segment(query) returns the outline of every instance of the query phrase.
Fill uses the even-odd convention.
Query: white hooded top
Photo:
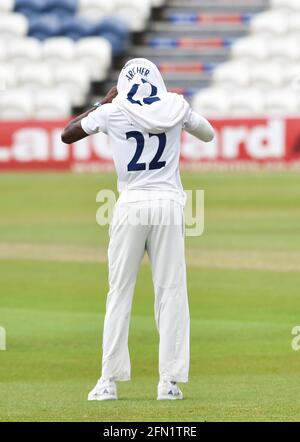
[[[189,105],[182,95],[168,92],[158,68],[151,62],[145,59],[134,59],[126,63],[120,74],[117,86],[118,96],[110,103],[101,106],[81,120],[81,125],[86,134],[94,134],[98,132],[103,132],[109,135],[109,141],[118,178],[118,190],[122,193],[121,198],[133,201],[148,199],[150,194],[155,198],[170,198],[183,201],[184,197],[179,171],[180,148],[182,128],[203,141],[210,141],[213,137],[214,132],[207,120],[191,110]]]
[[[114,101],[117,107],[124,113],[134,126],[141,128],[143,130],[157,133],[165,131],[173,127],[183,120],[190,107],[182,95],[168,92],[163,79],[156,65],[147,59],[141,58],[136,58],[127,62],[120,73],[117,86],[118,94]]]

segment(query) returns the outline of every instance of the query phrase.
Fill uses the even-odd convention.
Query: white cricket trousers
[[[108,252],[109,268],[109,291],[107,299],[103,336],[102,376],[117,381],[131,380],[131,369],[128,345],[128,336],[132,302],[137,275],[145,251],[147,251],[151,264],[155,298],[155,319],[160,338],[159,343],[159,371],[160,379],[178,382],[187,382],[189,367],[189,342],[190,324],[186,280],[186,270],[184,248],[184,226],[183,207],[175,201],[157,200],[153,201],[116,204],[110,230],[110,240]],[[137,218],[143,222],[136,222]]]

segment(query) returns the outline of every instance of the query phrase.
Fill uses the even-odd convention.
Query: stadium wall
[[[181,163],[183,167],[193,169],[249,169],[262,167],[267,168],[300,168],[300,118],[268,118],[210,119],[216,130],[216,137],[212,143],[202,143],[183,131],[182,138]],[[25,171],[30,170],[43,171],[68,171],[85,172],[111,170],[113,166],[107,136],[103,134],[92,136],[71,145],[66,145],[61,142],[60,137],[61,132],[68,120],[48,121],[34,121],[23,122],[0,122],[1,141],[0,146],[0,171]]]

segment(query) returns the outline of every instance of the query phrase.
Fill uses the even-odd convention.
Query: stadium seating
[[[5,41],[9,39],[20,38],[25,37],[29,29],[29,25],[27,20],[22,14],[16,13],[0,13],[0,40]]]
[[[131,30],[136,31],[141,31],[145,28],[146,22],[150,15],[151,8],[151,4],[150,0],[137,1],[135,0],[115,0],[116,9],[115,10],[115,14],[125,20],[127,20]]]
[[[249,26],[250,35],[233,42],[230,52],[231,56],[230,60],[217,66],[212,75],[212,87],[199,91],[194,97],[193,102],[194,108],[208,116],[213,107],[213,114],[222,115],[228,113],[232,115],[243,115],[247,116],[268,114],[277,115],[300,115],[300,96],[299,92],[300,74],[300,2],[296,0],[272,0],[270,9],[253,16]],[[228,95],[228,107],[222,106],[216,107],[215,103],[210,104],[209,97],[213,102],[216,98],[215,89]]]
[[[54,65],[72,62],[75,60],[76,48],[77,47],[75,43],[72,39],[65,37],[52,37],[54,38],[47,39],[42,46],[42,56],[45,62],[50,65]]]
[[[204,110],[209,116],[213,116],[224,115],[228,114],[230,108],[229,103],[230,99],[230,95],[228,91],[224,88],[211,87],[206,89],[195,95],[193,103],[194,108]]]
[[[17,86],[18,82],[17,70],[16,67],[11,64],[1,64],[0,73],[0,88],[1,94],[3,89],[8,88],[14,88]]]
[[[58,118],[70,115],[72,108],[83,106],[87,101],[87,97],[92,81],[100,82],[106,79],[110,70],[113,56],[121,55],[127,50],[129,42],[129,32],[142,31],[145,27],[150,16],[151,7],[161,5],[165,0],[0,0],[0,75],[1,103],[0,118]]]
[[[112,0],[108,1],[104,0],[79,0],[79,11],[80,15],[87,17],[92,21],[96,21],[104,17],[110,16],[122,18],[129,26],[132,31],[142,31],[145,27],[147,21],[150,15],[151,7],[151,1],[149,0],[138,1],[134,0]],[[160,5],[157,1],[153,4]]]
[[[91,37],[80,40],[76,45],[76,61],[81,62],[88,67],[90,74],[92,79],[99,80],[104,80],[110,65],[111,55],[111,48],[107,40],[106,40],[101,37]]]
[[[10,120],[20,120],[30,118],[32,117],[34,110],[33,96],[28,89],[21,89],[15,88],[13,89],[8,89],[1,92],[0,97],[0,118]]]
[[[9,101],[15,89],[31,94],[33,103],[31,109],[27,106],[20,109],[10,105],[9,114],[24,115],[36,116],[37,97],[42,93],[42,104],[52,92],[56,94],[63,89],[67,98],[57,101],[62,107],[61,115],[66,115],[66,107],[82,108],[99,93],[99,82],[105,82],[105,89],[116,83],[120,61],[124,58],[145,56],[157,63],[166,80],[169,89],[184,94],[201,113],[217,115],[256,115],[268,112],[294,114],[299,112],[300,101],[299,94],[293,94],[300,84],[300,0],[241,0],[237,3],[230,0],[211,2],[200,0],[115,0],[0,0],[0,87],[7,90],[6,100]],[[166,5],[151,22],[151,8],[161,6]],[[136,32],[135,44],[130,46],[130,32]],[[117,71],[112,71],[113,56],[118,58]],[[39,115],[45,117],[47,111],[40,105]],[[50,115],[56,107],[52,105]]]
[[[15,4],[15,0],[1,0],[0,5],[0,13],[6,12],[10,12],[13,11]]]
[[[83,101],[89,89],[90,83],[89,71],[85,65],[78,63],[76,64],[62,65],[54,70],[54,78],[53,84],[57,87],[62,89],[66,91],[70,97],[72,105],[79,106]]]
[[[230,109],[229,113],[237,117],[242,117],[250,115],[260,115],[263,111],[262,93],[254,89],[243,89],[239,91],[239,94],[234,94],[231,96],[229,101],[230,105]]]
[[[290,89],[279,89],[277,90],[272,90],[267,93],[264,102],[264,109],[265,113],[272,115],[288,114],[293,115],[300,114],[300,101],[298,96],[298,99],[294,91]]]
[[[109,1],[99,0],[79,0],[78,10],[80,15],[87,18],[92,21],[98,21],[105,17],[112,15],[114,11],[115,7],[114,0]]]
[[[33,64],[29,63],[23,65],[18,68],[18,75],[19,85],[21,88],[25,88],[35,93],[39,91],[40,89],[44,89],[50,87],[53,83],[53,75],[51,71],[49,66],[41,63]]]
[[[32,63],[36,62],[41,61],[42,53],[42,45],[39,40],[32,38],[27,38],[25,39],[19,39],[11,41],[7,46],[7,61],[16,65],[21,65],[25,63]]]
[[[99,22],[95,24],[92,34],[97,36],[99,35],[108,40],[111,45],[113,52],[115,56],[122,55],[126,51],[128,44],[128,32],[127,25],[124,25],[124,21],[119,18],[114,17],[112,18],[106,18]]]
[[[130,47],[128,53],[128,58],[146,56],[156,63],[162,71],[169,90],[184,94],[189,101],[198,90],[210,84],[212,74],[216,66],[228,59],[233,43],[248,34],[251,21],[255,15],[265,9],[270,0],[241,0],[237,1],[229,0],[206,1],[202,0],[167,0],[163,9],[155,13],[146,30],[140,39],[135,39],[135,44]],[[117,76],[117,71],[112,74],[112,83]],[[162,5],[159,0],[156,5]]]
[[[300,12],[300,4],[298,0],[271,0],[271,5],[274,9],[277,8],[283,10],[291,11]]]
[[[237,62],[233,61],[222,64],[215,69],[213,73],[213,78],[216,85],[221,87],[232,88],[236,86],[241,87],[245,87],[249,86],[250,80],[250,74],[249,69],[245,65],[240,62],[236,61]]]
[[[261,61],[265,61],[268,57],[268,50],[269,46],[267,42],[255,36],[250,36],[239,40],[234,43],[232,47],[231,53],[233,58],[246,63],[251,62],[255,59],[255,62]]]
[[[54,119],[65,118],[69,116],[71,107],[70,96],[62,89],[52,88],[54,89],[44,90],[40,91],[34,98],[34,117],[41,119]]]

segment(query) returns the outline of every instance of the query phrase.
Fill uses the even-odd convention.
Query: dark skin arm
[[[71,144],[84,138],[88,136],[84,131],[81,126],[81,120],[87,116],[91,112],[95,110],[98,107],[96,106],[93,107],[69,122],[67,126],[64,129],[61,135],[61,139],[65,144]],[[112,102],[112,101],[118,94],[116,86],[112,87],[107,94],[101,102],[101,105],[107,104]]]

